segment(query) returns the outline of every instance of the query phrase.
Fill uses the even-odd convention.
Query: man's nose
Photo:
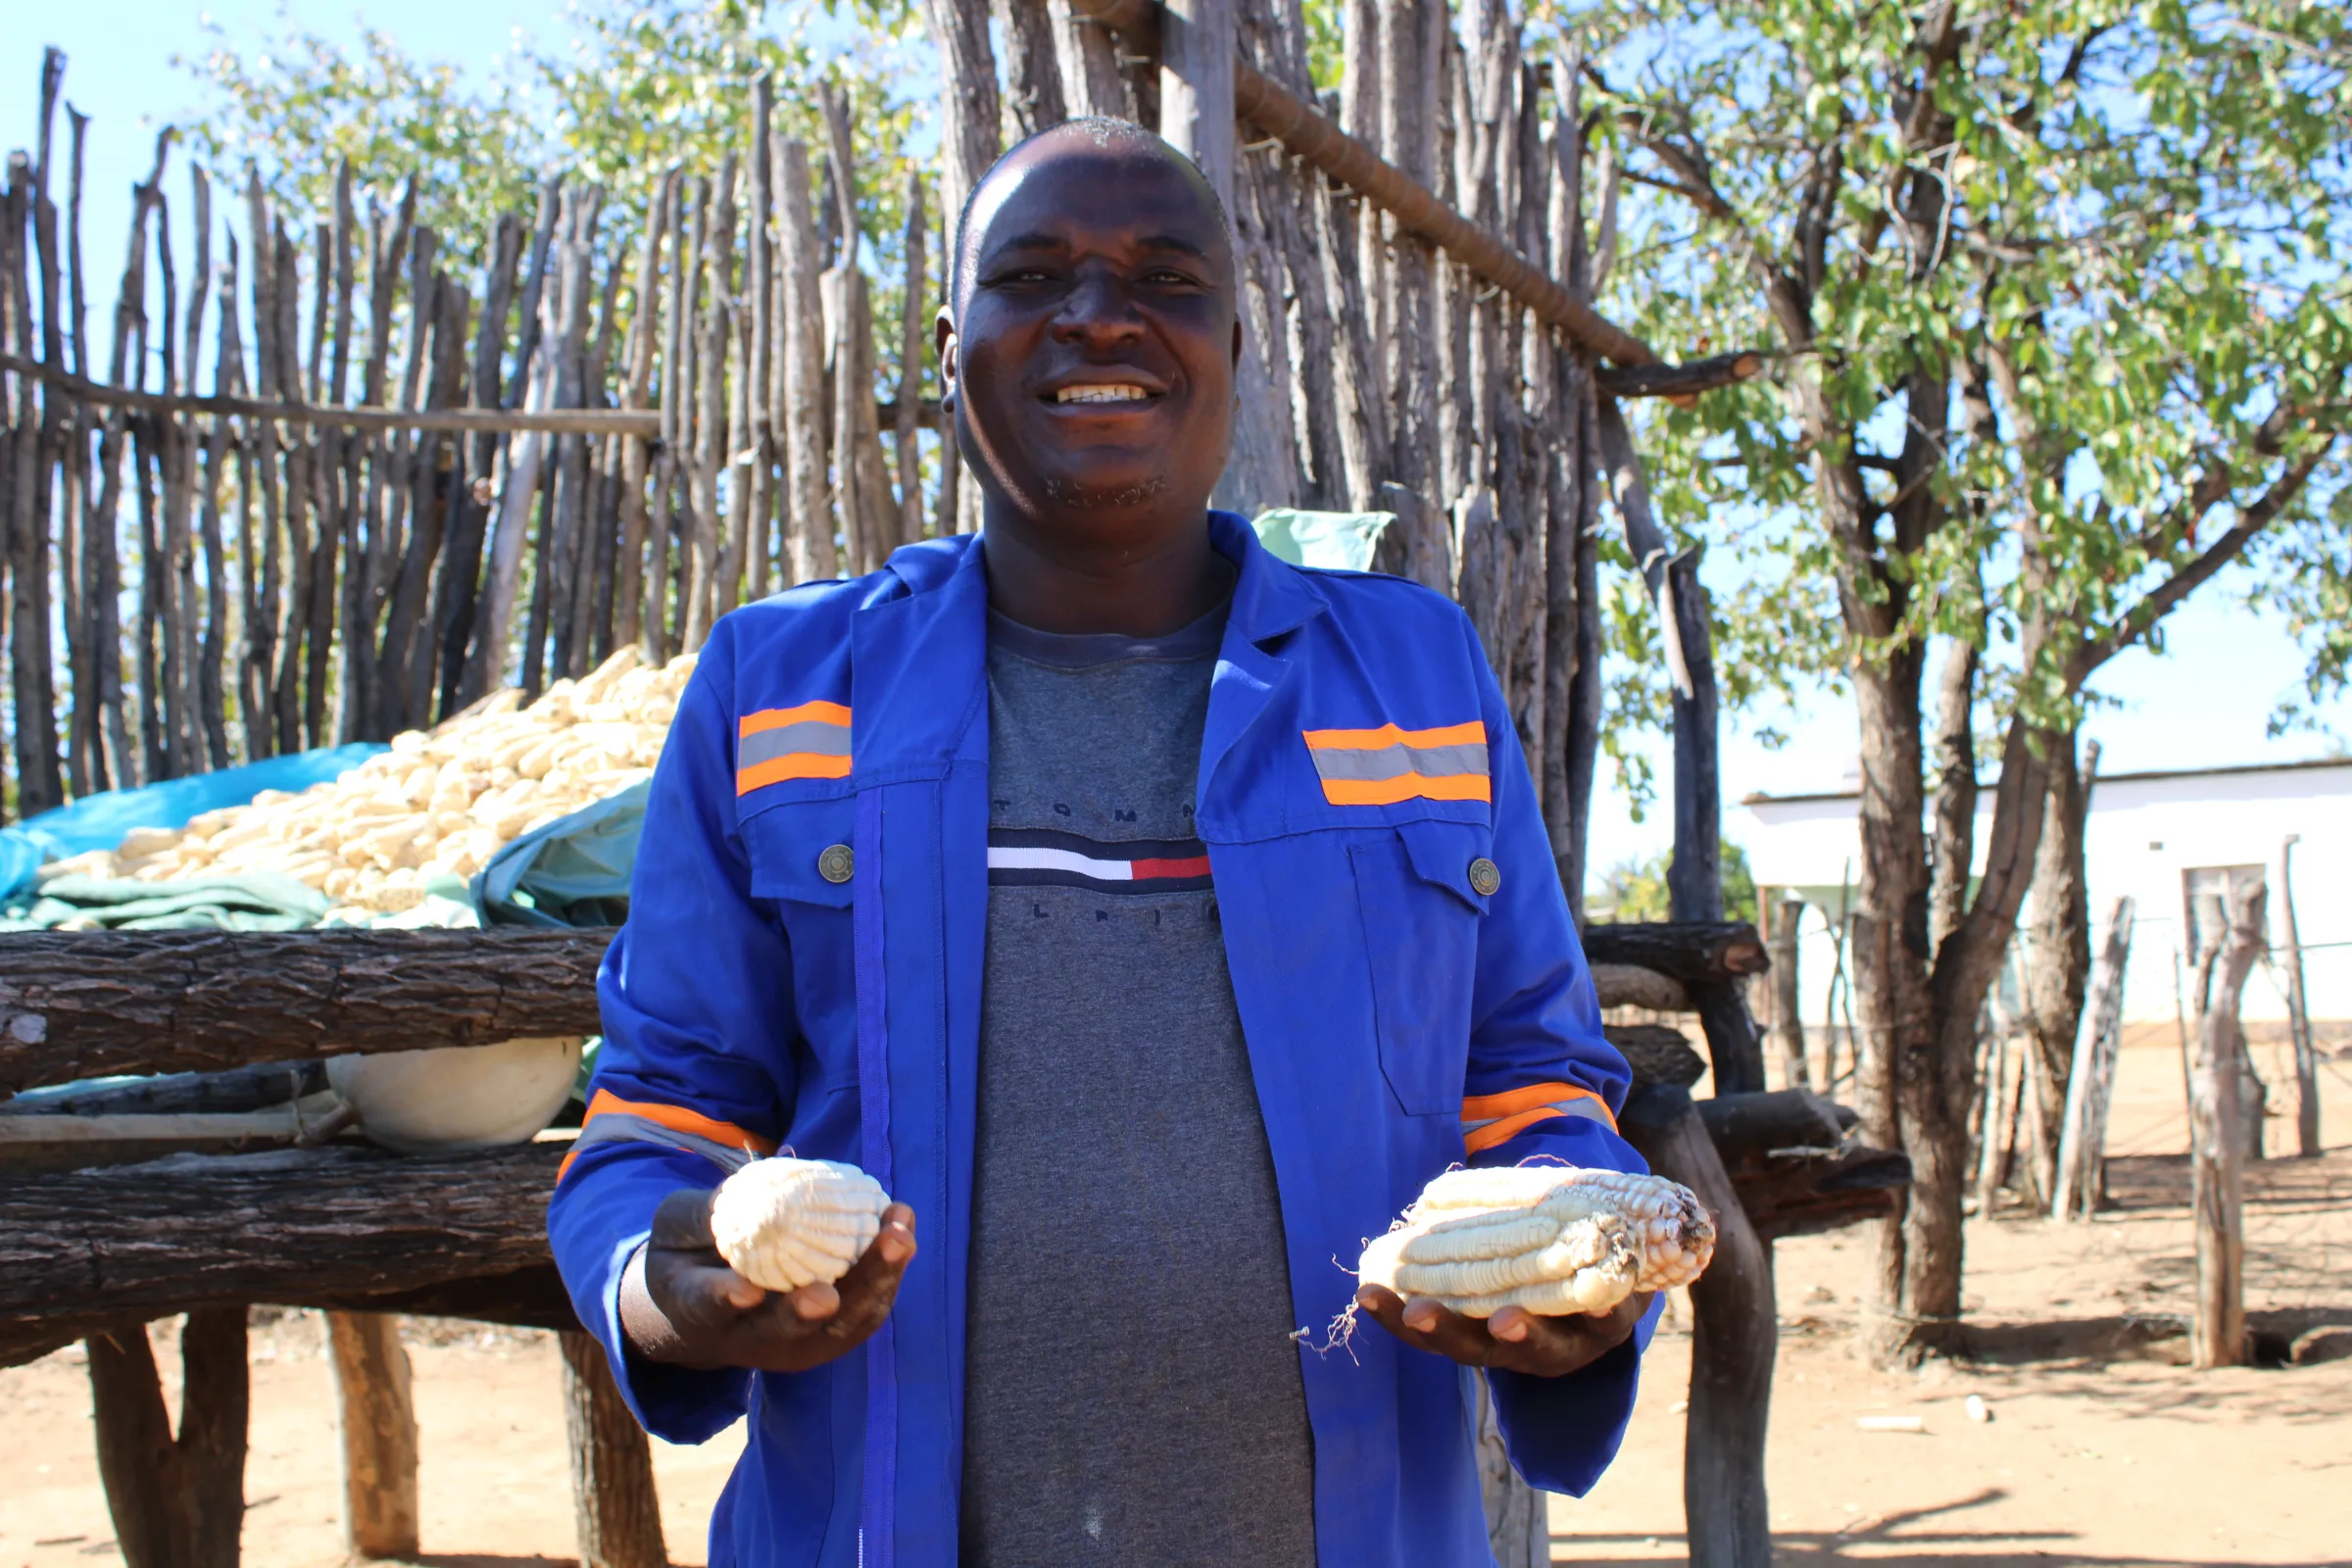
[[[1140,336],[1144,323],[1122,279],[1107,268],[1082,268],[1053,323],[1055,338],[1075,342],[1119,342]]]

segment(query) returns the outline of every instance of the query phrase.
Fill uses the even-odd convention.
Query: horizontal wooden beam
[[[466,1155],[400,1157],[343,1148],[222,1160],[185,1157],[162,1164],[0,1183],[0,1347],[51,1339],[61,1327],[151,1318],[216,1303],[378,1304],[396,1292],[417,1304],[439,1289],[550,1264],[545,1210],[565,1145],[550,1143]]]
[[[1237,117],[1258,127],[1290,152],[1388,212],[1405,231],[1441,249],[1475,274],[1504,291],[1575,343],[1622,366],[1644,365],[1656,360],[1648,346],[1600,316],[1513,248],[1452,209],[1428,188],[1339,127],[1312,105],[1255,70],[1246,59],[1236,59],[1234,94]],[[1072,12],[1133,40],[1156,37],[1160,7],[1152,0],[1071,0]]]
[[[155,413],[221,416],[273,420],[287,424],[393,431],[405,430],[449,433],[512,433],[530,432],[657,437],[661,432],[660,411],[592,409],[506,410],[462,409],[405,410],[380,407],[318,405],[148,392],[105,385],[13,354],[0,353],[0,369],[38,379],[80,401]]]
[[[0,941],[0,1094],[110,1074],[219,1070],[264,1061],[496,1043],[526,1037],[592,1034],[600,1027],[594,980],[612,930],[491,929],[459,931],[319,930],[292,933],[176,932],[29,933]]]

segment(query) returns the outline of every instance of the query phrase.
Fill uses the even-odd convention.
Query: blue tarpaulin
[[[625,921],[630,878],[651,781],[644,781],[520,837],[498,850],[472,883],[474,901],[484,926],[504,923],[551,926],[615,926]]]
[[[312,751],[139,788],[105,792],[36,815],[0,832],[0,903],[12,900],[32,886],[41,864],[96,850],[111,850],[138,828],[180,828],[204,812],[244,805],[266,789],[294,793],[342,775],[387,748],[371,742]]]

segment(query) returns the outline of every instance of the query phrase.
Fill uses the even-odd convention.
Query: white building
[[[2176,966],[2181,959],[2191,891],[2217,890],[2230,877],[2262,876],[2267,880],[2274,950],[2285,941],[2278,878],[2282,846],[2291,839],[2291,893],[2301,942],[2311,1016],[2317,1021],[2352,1022],[2352,759],[2305,762],[2109,775],[2092,783],[2085,849],[2095,955],[2119,896],[2135,900],[2135,931],[2126,981],[2126,1021],[2151,1024],[2177,1017]],[[1859,862],[1856,793],[1747,797],[1726,817],[1725,836],[1744,846],[1759,890],[1775,889],[1806,901],[1799,958],[1804,1019],[1810,1024],[1831,1023],[1830,984],[1838,965],[1836,934]],[[2284,1019],[2283,969],[2264,963],[2250,979],[2243,1000],[2249,1022]],[[1981,791],[1976,844],[1981,873],[1992,808],[1991,791]]]

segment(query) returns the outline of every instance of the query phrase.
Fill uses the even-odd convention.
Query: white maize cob
[[[1430,1298],[1468,1316],[1486,1317],[1511,1304],[1542,1314],[1604,1313],[1635,1291],[1652,1292],[1694,1281],[1711,1259],[1715,1234],[1705,1210],[1688,1189],[1660,1177],[1558,1166],[1452,1170],[1433,1180],[1393,1230],[1367,1245],[1359,1264],[1359,1278],[1405,1296]]]
[[[840,1162],[778,1157],[755,1160],[728,1177],[713,1197],[710,1217],[714,1243],[727,1263],[752,1283],[769,1291],[788,1291],[815,1283],[832,1283],[846,1273],[873,1241],[889,1200],[877,1182],[859,1168]]]

